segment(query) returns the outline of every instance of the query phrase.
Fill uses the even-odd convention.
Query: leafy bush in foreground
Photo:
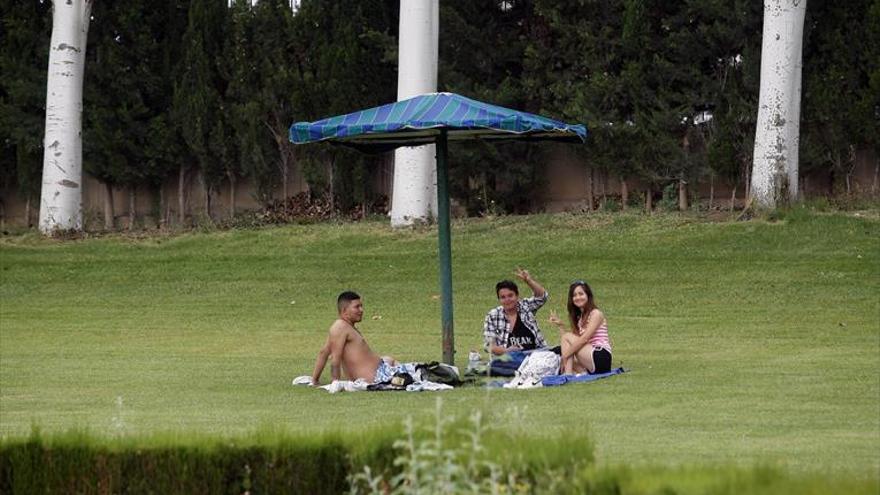
[[[777,469],[726,467],[647,467],[595,466],[590,442],[583,433],[531,436],[520,431],[502,431],[492,426],[494,417],[478,410],[465,419],[444,415],[439,399],[433,424],[421,425],[407,419],[402,437],[387,430],[369,432],[358,436],[316,435],[296,437],[276,432],[265,432],[244,440],[209,440],[194,438],[163,438],[102,440],[78,432],[47,437],[35,432],[27,439],[0,440],[0,493],[228,493],[367,494],[593,494],[598,495],[799,494],[876,494],[880,486],[877,479],[827,477],[816,474],[790,474]]]

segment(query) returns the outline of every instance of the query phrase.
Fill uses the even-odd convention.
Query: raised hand
[[[549,320],[550,322],[558,327],[560,331],[565,331],[564,324],[563,320],[559,318],[559,317],[555,309],[550,311]]]
[[[517,267],[516,272],[515,272],[517,277],[522,280],[526,282],[530,279],[530,273],[526,270],[520,267]]]

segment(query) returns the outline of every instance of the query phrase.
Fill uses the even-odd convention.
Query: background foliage
[[[195,171],[208,192],[202,200],[209,211],[211,195],[222,184],[250,178],[265,205],[292,170],[300,167],[314,196],[330,195],[339,210],[373,199],[369,177],[378,160],[335,149],[293,148],[287,141],[287,127],[295,120],[313,120],[395,99],[398,3],[379,0],[302,1],[294,11],[287,0],[246,1],[206,0],[166,0],[158,9],[151,1],[96,1],[89,37],[84,109],[85,169],[103,182],[118,186],[154,186]],[[445,0],[441,4],[439,89],[588,125],[593,135],[580,150],[584,165],[627,179],[639,179],[658,191],[677,181],[700,181],[710,177],[741,179],[750,167],[759,81],[762,5],[753,1],[689,0],[677,3],[655,0]],[[828,170],[848,192],[856,149],[876,149],[880,108],[880,0],[855,0],[844,3],[816,0],[808,4],[804,51],[802,129],[803,171]],[[31,198],[39,187],[45,71],[51,25],[49,0],[2,0],[0,40],[0,179]],[[519,144],[495,148],[471,143],[458,149],[451,173],[453,194],[469,213],[529,211],[540,184],[545,145]]]

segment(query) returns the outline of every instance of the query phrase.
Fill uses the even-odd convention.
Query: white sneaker
[[[523,383],[517,388],[524,389],[528,389],[539,388],[544,387],[542,383],[541,378],[535,377],[530,377],[523,381]]]

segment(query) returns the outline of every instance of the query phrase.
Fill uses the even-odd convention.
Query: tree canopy
[[[398,9],[397,2],[351,0],[328,2],[304,0],[293,10],[288,1],[166,0],[158,9],[153,1],[96,1],[88,46],[84,107],[84,166],[89,174],[110,185],[155,187],[185,170],[198,170],[207,192],[206,205],[221,182],[247,178],[254,182],[260,202],[268,202],[298,166],[315,194],[332,193],[343,208],[371,195],[365,179],[376,160],[339,149],[291,149],[286,128],[295,120],[311,120],[389,102],[395,98]],[[716,177],[737,180],[748,172],[755,126],[760,60],[762,10],[759,2],[710,0],[667,2],[656,0],[445,0],[441,3],[439,89],[587,125],[592,136],[580,151],[584,165],[623,178],[637,179],[660,190],[673,183]],[[810,0],[804,44],[802,150],[804,170],[827,170],[842,177],[851,173],[853,150],[877,147],[880,100],[880,0],[856,0],[845,3]],[[0,179],[27,197],[38,191],[51,1],[2,2],[0,41]],[[547,145],[522,144],[494,147],[476,143],[459,146],[451,171],[452,193],[473,214],[493,206],[508,211],[529,211],[544,174],[540,173]]]

